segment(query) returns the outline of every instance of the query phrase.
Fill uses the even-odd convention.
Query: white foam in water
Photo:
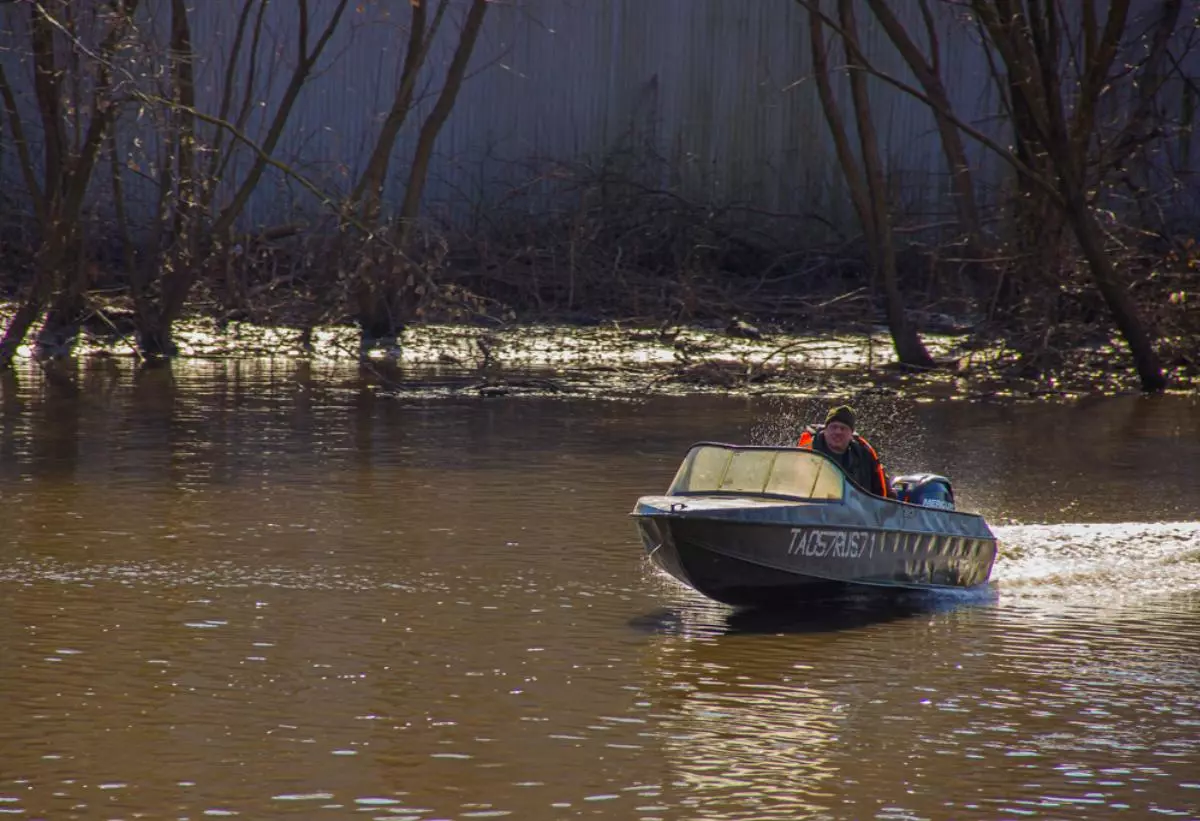
[[[1168,595],[1200,590],[1200,522],[1142,523],[1021,525],[993,528],[1002,545],[991,579],[1004,598],[1112,599]]]

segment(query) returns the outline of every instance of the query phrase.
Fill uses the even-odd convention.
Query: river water
[[[991,586],[971,594],[863,600],[773,617],[734,612],[692,593],[648,567],[627,514],[638,494],[662,492],[689,443],[698,440],[786,442],[821,406],[809,400],[707,396],[624,399],[397,395],[348,366],[262,361],[187,363],[138,374],[113,359],[99,359],[50,377],[27,367],[0,383],[0,813],[30,819],[374,818],[383,819],[935,819],[1200,817],[1200,405],[1191,397],[1123,397],[1059,404],[919,403],[881,394],[858,397],[863,428],[895,471],[928,469],[952,475],[961,505],[988,515],[1003,543]]]

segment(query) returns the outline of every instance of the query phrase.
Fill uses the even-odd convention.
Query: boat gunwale
[[[711,490],[713,491],[681,491],[673,493],[655,494],[648,494],[638,498],[720,498],[724,499],[735,498],[745,498],[751,500],[770,500],[802,505],[818,504],[823,505],[845,505],[845,497],[837,499],[808,498],[784,494],[763,492]],[[870,494],[874,498],[883,498]]]
[[[705,492],[682,492],[671,494],[649,494],[638,498],[638,505],[643,499],[652,498],[666,499],[677,498],[685,499],[710,498],[745,498],[752,501],[761,499],[786,503],[798,506],[813,505],[845,505],[845,499],[837,500],[810,499],[774,494],[757,494],[746,492],[703,491]],[[887,502],[920,511],[959,516],[982,520],[986,523],[986,519],[982,513],[962,510],[930,507],[878,496],[874,494],[864,493],[870,499],[881,502]],[[677,511],[671,510],[648,513],[639,512],[636,508],[628,515],[636,517],[671,516],[687,516],[701,518],[694,514],[704,509],[691,508]]]

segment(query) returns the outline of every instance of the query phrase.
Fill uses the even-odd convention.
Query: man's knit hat
[[[856,415],[853,409],[847,405],[841,405],[830,409],[825,418],[825,424],[827,425],[833,422],[840,422],[848,426],[853,430],[856,426]]]

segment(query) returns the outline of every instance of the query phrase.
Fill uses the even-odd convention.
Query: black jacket
[[[881,463],[876,453],[869,443],[858,434],[854,434],[846,451],[839,455],[830,451],[823,435],[823,426],[809,429],[801,436],[799,445],[826,454],[839,463],[850,480],[862,489],[879,496],[888,496],[887,479]]]

